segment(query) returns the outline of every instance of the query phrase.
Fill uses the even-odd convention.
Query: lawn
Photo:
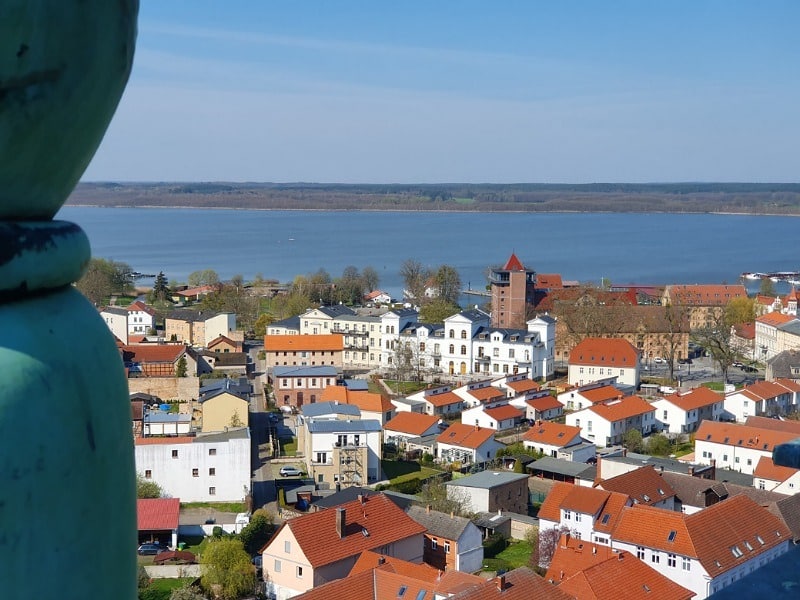
[[[238,513],[247,512],[244,503],[235,503],[231,502],[227,503],[223,502],[193,502],[191,503],[181,503],[181,508],[210,508],[221,512]]]
[[[401,395],[409,395],[424,389],[427,387],[427,383],[423,382],[402,381],[392,380],[384,380],[384,382],[392,391]]]
[[[509,540],[509,544],[507,548],[501,552],[497,554],[495,558],[504,560],[508,564],[510,569],[528,565],[532,549],[531,544],[526,541]]]
[[[140,593],[140,597],[157,599],[156,598],[167,600],[170,596],[172,590],[180,588],[187,584],[192,582],[195,578],[180,578],[172,579],[167,578],[163,579],[153,579],[149,586]]]
[[[281,449],[281,456],[296,456],[297,450],[297,437],[293,437],[290,439],[280,439]]]
[[[385,460],[381,462],[383,470],[387,478],[393,483],[400,483],[414,479],[424,479],[440,472],[428,467],[423,467],[418,463],[411,461],[389,461]]]

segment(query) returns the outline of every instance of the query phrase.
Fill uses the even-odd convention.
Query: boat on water
[[[758,280],[764,277],[767,274],[756,272],[744,272],[741,276],[742,278],[750,280]]]
[[[800,284],[800,272],[794,271],[779,271],[777,272],[743,272],[741,275],[741,279],[752,280],[768,279],[774,282],[786,281],[795,285]]]

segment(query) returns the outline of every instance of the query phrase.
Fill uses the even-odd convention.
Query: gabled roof
[[[521,394],[525,392],[538,390],[540,387],[540,385],[534,381],[530,379],[523,379],[515,381],[506,381],[503,385],[514,390],[517,394]]]
[[[406,513],[413,519],[425,527],[430,534],[450,540],[457,541],[472,522],[467,518],[445,513],[438,511],[413,505],[406,508]]]
[[[784,432],[793,433],[800,437],[800,421],[791,420],[775,419],[767,417],[755,416],[750,416],[745,420],[745,425],[758,428]]]
[[[383,494],[378,494],[344,504],[337,509],[324,510],[296,517],[285,522],[272,538],[267,547],[276,539],[283,528],[288,527],[294,536],[302,552],[312,566],[316,568],[358,555],[365,550],[370,550],[417,535],[421,535],[425,530],[424,526],[417,523]],[[344,510],[345,527],[343,538],[339,537],[336,527],[336,520],[339,509]]]
[[[446,482],[445,485],[485,489],[489,490],[509,483],[527,479],[529,475],[504,471],[487,471],[489,470]]]
[[[503,268],[503,270],[510,271],[524,271],[526,270],[514,252],[513,251]]]
[[[783,482],[787,480],[798,472],[796,468],[775,465],[772,457],[762,456],[761,455],[753,473],[754,478],[758,478],[778,482]]]
[[[545,579],[557,585],[575,574],[595,564],[601,562],[616,554],[609,545],[596,544],[572,537],[569,533],[562,533],[553,554]]]
[[[523,436],[523,440],[531,442],[561,447],[565,446],[576,438],[580,439],[581,428],[579,427],[562,424],[551,421],[540,421],[533,424]]]
[[[548,493],[541,505],[538,515],[539,519],[543,519],[558,523],[560,520],[560,510],[562,503],[567,496],[576,486],[570,483],[556,481]]]
[[[212,348],[220,344],[227,344],[234,347],[237,347],[237,343],[228,337],[224,335],[219,335],[214,339],[210,342],[208,344],[207,348],[211,349]]]
[[[137,530],[142,531],[171,530],[177,530],[179,525],[180,502],[180,498],[159,498],[155,499],[137,499]]]
[[[630,342],[621,338],[594,338],[590,337],[584,339],[575,346],[569,355],[569,365],[589,365],[619,368],[635,368],[638,362],[639,352]]]
[[[467,425],[460,423],[453,423],[436,438],[437,443],[473,449],[477,449],[493,437],[495,433],[495,429]]]
[[[698,306],[726,306],[733,298],[747,297],[747,292],[744,286],[740,284],[735,285],[713,284],[689,284],[687,285],[669,285],[667,288],[672,304]]]
[[[645,414],[649,412],[654,412],[655,408],[639,396],[629,396],[619,400],[614,400],[603,403],[594,404],[583,410],[589,411],[610,422],[613,422]]]
[[[265,335],[264,340],[264,347],[267,352],[277,352],[281,351],[285,352],[308,351],[341,351],[343,348],[343,335],[336,333],[328,333],[330,334],[306,335]]]
[[[155,316],[155,311],[143,302],[138,300],[131,303],[128,307],[128,311],[137,312],[144,312],[151,316]]]
[[[414,563],[368,550],[362,552],[351,569],[348,577],[355,575],[364,571],[370,571],[376,568],[410,578],[429,583],[435,583],[440,574],[439,570],[425,563],[418,564]]]
[[[738,391],[739,393],[746,392],[752,399],[769,399],[776,398],[782,395],[788,394],[792,391],[781,385],[775,382],[765,381],[757,381],[744,387]]]
[[[601,481],[597,486],[605,490],[614,491],[628,495],[637,503],[648,505],[653,505],[675,496],[675,491],[655,470],[650,464],[622,474],[612,478]]]
[[[502,405],[494,408],[484,409],[483,412],[491,418],[499,422],[504,420],[521,418],[523,415],[522,411],[511,405]]]
[[[777,327],[788,323],[796,319],[796,317],[775,311],[767,313],[756,318],[756,323],[760,323],[768,326]]]
[[[306,418],[312,418],[327,415],[342,415],[351,416],[360,419],[361,413],[357,406],[345,404],[337,402],[317,402],[310,404],[305,404],[301,406],[300,411]]]
[[[394,431],[417,436],[420,436],[439,421],[439,417],[432,415],[408,412],[397,412],[395,417],[388,421],[384,426],[384,431]]]
[[[521,567],[489,580],[480,586],[452,596],[448,600],[574,600],[573,596],[548,583],[543,578],[527,567]]]
[[[481,402],[488,402],[505,398],[506,394],[501,390],[493,386],[487,386],[469,390],[466,392]]]
[[[435,407],[440,407],[463,402],[463,398],[451,391],[441,393],[428,395],[424,396],[424,401],[428,402]]]
[[[665,400],[684,411],[688,411],[715,404],[724,400],[723,396],[707,387],[699,386],[688,392],[682,393],[677,393],[665,396]]]
[[[695,441],[706,441],[730,446],[755,449],[764,452],[772,452],[776,446],[796,438],[797,434],[787,432],[775,431],[738,424],[703,420],[695,434]]]
[[[309,310],[308,312],[312,312],[316,310],[324,314],[329,317],[334,318],[345,315],[349,316],[356,315],[355,311],[344,305],[340,304],[339,305],[323,306],[317,307],[319,308]]]
[[[542,411],[562,408],[562,404],[554,397],[550,395],[547,395],[537,398],[526,400],[526,404],[538,411]]]
[[[656,598],[660,600],[689,600],[695,596],[694,592],[681,586],[626,551],[621,551],[583,569],[560,583],[559,589],[582,600],[650,600]]]
[[[592,403],[603,402],[624,397],[625,394],[616,387],[609,385],[602,386],[578,392],[583,396],[583,397]]]
[[[186,352],[186,346],[182,344],[143,344],[139,345],[123,345],[121,348],[123,355],[123,361],[127,363],[131,362],[142,363],[175,363]]]
[[[539,289],[559,289],[563,288],[563,282],[560,274],[550,274],[536,273],[536,287]]]
[[[366,411],[380,413],[386,413],[395,410],[395,407],[387,397],[380,394],[361,390],[352,390],[345,386],[328,386],[323,389],[320,397],[321,401],[337,401],[341,403],[357,406],[362,412]]]

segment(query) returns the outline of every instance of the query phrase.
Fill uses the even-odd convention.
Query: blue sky
[[[555,182],[800,181],[796,151],[800,138],[800,3],[793,1],[518,1],[382,1],[141,0],[137,47],[131,79],[107,135],[83,178],[87,181],[244,181],[377,183],[444,182]]]

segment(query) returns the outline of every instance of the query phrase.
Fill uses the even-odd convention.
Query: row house
[[[778,557],[787,552],[791,543],[791,533],[782,520],[745,495],[737,495],[691,515],[640,505],[624,508],[613,533],[612,548],[626,551],[656,568],[676,583],[694,592],[699,600],[705,599]]]
[[[569,356],[568,379],[569,385],[582,386],[611,377],[615,377],[620,385],[638,388],[640,381],[640,353],[628,340],[617,338],[608,338],[586,337],[572,349]]]
[[[683,434],[695,432],[703,420],[719,421],[726,415],[725,406],[725,398],[720,394],[706,387],[701,386],[693,389],[689,392],[670,394],[651,403],[654,408],[658,429],[669,434]]]
[[[357,313],[348,307],[342,304],[330,306],[322,306],[310,309],[299,315],[299,333],[302,335],[321,335],[331,333],[335,328],[334,324],[336,319],[345,316],[353,316]]]
[[[278,406],[300,408],[306,403],[316,403],[321,397],[322,391],[329,386],[337,385],[338,373],[337,368],[330,366],[307,366],[303,367],[289,366],[275,366],[269,374],[269,381],[272,387],[276,402]]]
[[[469,409],[463,411],[461,415],[461,423],[468,425],[474,425],[500,431],[512,429],[521,422],[524,413],[517,408],[508,404],[491,406],[482,405]]]
[[[380,333],[381,324],[380,317],[365,315],[341,315],[333,321],[333,332],[343,335],[343,365],[344,369],[363,370],[371,370],[379,368],[381,352],[380,344],[381,340]]]
[[[463,398],[453,392],[450,386],[441,386],[434,388],[429,388],[408,396],[408,400],[417,401],[424,403],[424,412],[430,415],[434,415],[442,417],[447,416],[454,416],[461,412],[464,407]]]
[[[558,401],[565,409],[570,411],[581,410],[597,403],[601,403],[616,399],[620,399],[626,395],[620,389],[608,383],[608,379],[603,379],[595,382],[564,391],[556,396]],[[611,380],[616,380],[616,377]]]
[[[772,457],[762,456],[756,465],[753,475],[753,486],[757,489],[770,491],[790,496],[800,492],[800,470],[795,468],[784,466],[775,465]]]
[[[800,349],[800,332],[796,326],[800,323],[795,316],[776,312],[771,312],[755,318],[755,351],[757,360],[766,361],[772,358],[784,350]]]
[[[524,400],[520,399],[511,400],[509,404],[518,408],[523,411],[523,418],[530,422],[545,420],[553,420],[563,416],[563,406],[557,399],[548,393],[545,393],[539,397]]]
[[[394,417],[384,425],[384,441],[387,443],[393,443],[399,448],[405,448],[409,440],[430,436],[441,432],[440,425],[441,421],[437,416],[410,412],[398,412]]]
[[[232,313],[220,313],[205,311],[197,311],[190,309],[178,309],[170,313],[165,319],[165,336],[166,340],[181,342],[191,346],[204,347],[220,336],[231,336],[236,329],[236,315]]]
[[[379,328],[380,338],[380,366],[385,370],[391,370],[395,368],[397,356],[401,341],[406,345],[403,349],[406,353],[410,353],[415,361],[427,363],[428,357],[432,352],[432,348],[425,346],[421,349],[415,341],[418,337],[426,337],[428,329],[418,328],[417,324],[419,313],[413,309],[402,308],[389,310],[381,315]]]
[[[436,457],[443,462],[460,462],[465,464],[485,462],[494,458],[498,450],[506,446],[495,439],[494,434],[497,432],[493,429],[458,423],[453,423],[436,438]]]
[[[771,457],[776,446],[795,439],[799,436],[794,432],[778,431],[741,424],[722,422],[702,421],[695,435],[695,459],[699,464],[708,465],[713,461],[717,468],[734,470],[751,476],[761,457]]]
[[[554,458],[564,458],[568,457],[575,462],[585,462],[595,457],[596,451],[595,445],[587,443],[581,436],[581,428],[548,421],[536,421],[524,434],[522,440],[524,447]],[[578,450],[573,453],[572,449]]]
[[[224,432],[193,437],[146,437],[134,439],[136,471],[147,481],[153,481],[161,487],[165,496],[179,498],[184,502],[243,502],[249,493],[251,477],[251,442],[248,428],[244,427]]]
[[[639,396],[630,396],[620,399],[615,399],[602,403],[598,403],[581,410],[567,414],[566,424],[581,428],[582,437],[594,443],[599,447],[607,447],[621,443],[626,432],[632,429],[639,430],[643,436],[647,436],[656,429],[655,408]]]
[[[264,340],[265,363],[267,371],[276,366],[331,366],[342,370],[343,340],[341,334],[328,334],[310,335],[265,335]]]
[[[480,406],[489,407],[508,404],[508,399],[505,391],[493,386],[491,381],[486,380],[471,383],[461,386],[453,390],[455,394],[462,398],[463,402],[464,408],[472,408]]]
[[[772,417],[786,415],[798,409],[800,395],[800,384],[792,380],[780,379],[775,381],[759,381],[729,393],[724,396],[724,406],[726,413],[738,422],[745,422],[749,417],[758,416]]]
[[[394,557],[418,564],[422,562],[425,527],[415,521],[384,495],[380,494],[361,497],[338,507],[303,515],[284,522],[261,551],[264,576],[269,596],[282,600],[293,597],[333,581],[347,577],[362,552],[369,550],[388,557]],[[354,597],[346,594],[338,597]]]

